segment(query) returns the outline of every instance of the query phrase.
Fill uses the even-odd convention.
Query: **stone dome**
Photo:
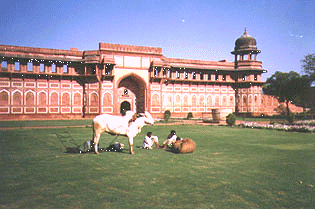
[[[253,53],[257,53],[261,52],[257,49],[256,41],[257,40],[249,35],[248,34],[246,29],[245,27],[245,31],[243,35],[235,41],[235,47],[233,52],[231,53],[233,54],[246,53],[250,52]]]

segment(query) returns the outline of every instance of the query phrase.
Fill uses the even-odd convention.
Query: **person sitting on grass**
[[[181,138],[176,135],[176,131],[175,130],[171,130],[170,134],[168,136],[167,140],[164,141],[162,146],[161,148],[165,149],[169,147],[172,147],[172,145],[175,141],[180,140],[182,140],[182,138]]]
[[[154,143],[155,143],[157,148],[159,148],[158,139],[158,137],[156,136],[152,136],[152,132],[148,132],[146,136],[145,137],[142,148],[150,149],[151,150]]]

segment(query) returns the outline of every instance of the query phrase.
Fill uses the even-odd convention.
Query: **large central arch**
[[[122,103],[124,106],[128,101],[130,104],[130,109],[137,112],[144,112],[146,109],[146,84],[144,80],[139,76],[133,73],[125,76],[121,78],[118,82],[118,87],[117,91],[118,95],[118,101],[121,108]]]

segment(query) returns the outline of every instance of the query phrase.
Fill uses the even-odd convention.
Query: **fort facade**
[[[279,104],[276,98],[268,96],[262,94],[262,85],[261,74],[267,71],[262,68],[262,62],[257,59],[259,52],[256,45],[256,39],[248,35],[246,29],[244,34],[235,41],[235,49],[231,52],[235,57],[234,63],[225,60],[213,61],[182,59],[168,58],[163,55],[161,48],[104,43],[99,43],[99,50],[80,51],[76,48],[65,50],[6,45],[0,45],[0,119],[60,118],[73,118],[92,117],[99,114],[108,113],[117,115],[129,110],[140,112],[148,111],[155,117],[162,117],[166,110],[170,110],[173,117],[186,117],[188,113],[192,112],[194,117],[200,117],[205,113],[211,113],[214,109],[218,109],[222,112],[234,112],[254,115],[269,114],[277,114],[276,108]]]

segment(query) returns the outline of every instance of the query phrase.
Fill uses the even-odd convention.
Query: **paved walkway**
[[[178,121],[166,123],[160,122],[154,124],[154,125],[159,126],[163,126],[180,125],[225,125],[225,124],[224,120],[222,123],[206,123],[201,120],[178,120]],[[92,125],[73,125],[69,126],[25,126],[7,127],[0,127],[0,130],[8,130],[25,129],[36,129],[55,128],[73,128],[77,127],[79,128],[92,127]]]

